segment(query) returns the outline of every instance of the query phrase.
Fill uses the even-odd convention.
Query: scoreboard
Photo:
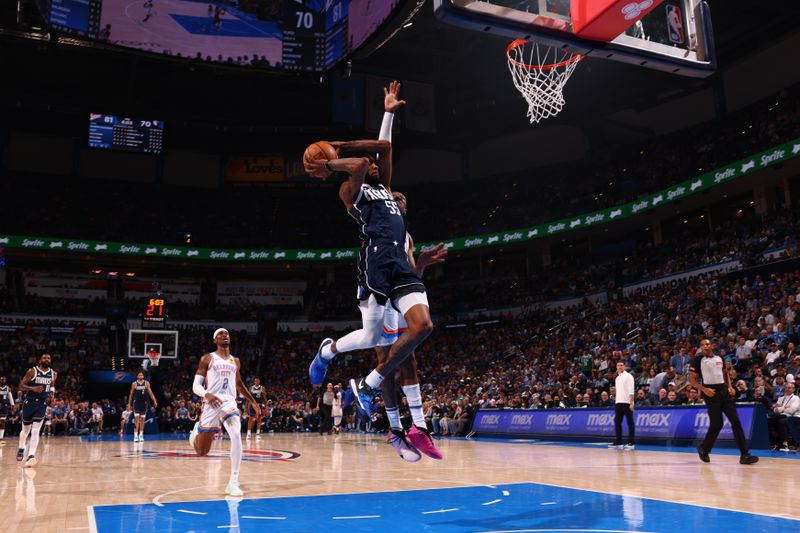
[[[347,33],[347,16],[350,0],[328,0],[327,6],[323,11],[310,3],[298,3],[287,5],[284,10],[283,29],[282,65],[286,70],[323,71],[335,65],[348,52]]]
[[[52,28],[65,33],[97,39],[99,32],[102,0],[37,0],[41,10],[45,15]]]
[[[164,122],[159,120],[148,120],[118,117],[113,115],[91,113],[89,128],[89,147],[93,148],[110,149],[144,153],[159,154],[163,151],[164,131]]]

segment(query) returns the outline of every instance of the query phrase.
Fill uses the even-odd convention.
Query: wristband
[[[330,165],[330,161],[326,161],[325,163],[325,167],[329,172],[333,172],[333,170]]]

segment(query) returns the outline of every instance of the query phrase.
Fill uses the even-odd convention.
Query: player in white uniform
[[[240,366],[239,360],[230,354],[230,334],[225,328],[219,328],[214,333],[213,338],[217,351],[202,356],[194,381],[193,392],[203,400],[203,408],[200,418],[190,434],[189,441],[199,456],[203,456],[209,453],[215,434],[221,423],[227,431],[231,440],[231,476],[225,492],[232,496],[244,496],[239,484],[238,478],[242,455],[241,425],[240,414],[236,403],[237,391],[244,395],[256,415],[260,417],[260,407],[241,379],[239,370]]]

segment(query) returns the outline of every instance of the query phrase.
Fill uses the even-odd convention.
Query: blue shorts
[[[139,415],[146,415],[148,410],[148,406],[147,402],[137,403],[139,402],[134,402],[133,406],[133,410],[134,414]]]
[[[368,245],[362,246],[359,257],[358,268],[358,286],[357,299],[362,300],[367,299],[371,294],[375,296],[379,304],[384,305],[390,299],[394,300],[406,294],[414,292],[425,292],[425,287],[419,276],[414,272],[409,263],[404,247],[404,243],[398,243],[382,241],[378,242],[373,240]]]
[[[45,400],[39,400],[25,399],[22,408],[22,420],[25,425],[43,420],[45,416],[47,405]]]

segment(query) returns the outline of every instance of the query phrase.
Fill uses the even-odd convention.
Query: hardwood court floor
[[[437,441],[446,458],[440,462],[425,458],[415,464],[403,463],[381,437],[358,434],[321,437],[315,434],[278,434],[247,440],[240,478],[246,501],[251,499],[433,489],[491,487],[515,483],[536,483],[550,486],[539,491],[555,493],[558,487],[695,505],[701,514],[708,507],[800,520],[796,479],[800,462],[786,454],[763,458],[756,466],[740,466],[737,455],[712,454],[712,464],[702,464],[694,453],[659,451],[611,451],[596,445],[574,446],[549,443],[449,440]],[[193,458],[186,440],[159,440],[151,435],[145,443],[133,445],[130,438],[106,437],[107,441],[83,442],[79,437],[43,439],[37,454],[40,464],[34,469],[22,469],[15,459],[16,439],[8,439],[0,451],[0,531],[59,531],[122,530],[95,525],[93,505],[150,504],[137,510],[156,509],[171,502],[194,502],[202,500],[222,500],[229,473],[228,440],[215,442],[210,458]],[[421,502],[436,508],[437,491],[417,492]],[[174,523],[168,531],[203,530]],[[104,520],[115,515],[114,507],[103,508]],[[139,521],[138,532],[158,528]],[[479,531],[487,529],[466,524],[460,531]],[[181,516],[202,515],[206,512],[183,510]],[[456,508],[420,512],[424,514],[452,511]],[[494,525],[489,515],[480,524]],[[258,525],[276,530],[274,523]],[[560,528],[569,527],[562,517]],[[312,515],[319,506],[304,513]]]

